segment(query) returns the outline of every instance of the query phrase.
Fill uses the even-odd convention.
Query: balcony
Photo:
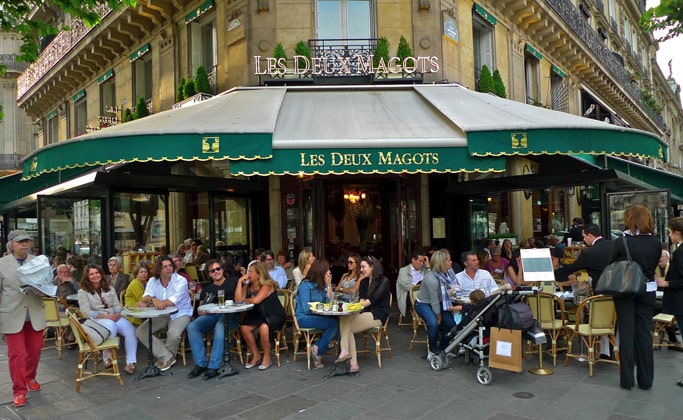
[[[0,170],[16,169],[19,170],[23,168],[22,161],[24,155],[16,154],[0,154]]]
[[[28,67],[27,63],[17,61],[17,54],[0,54],[0,66],[5,66],[8,72],[15,72],[20,73],[24,71]]]

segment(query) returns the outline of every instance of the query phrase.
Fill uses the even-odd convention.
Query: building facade
[[[544,236],[565,229],[576,215],[605,225],[610,221],[605,198],[610,192],[663,188],[676,182],[681,163],[680,141],[683,119],[678,86],[655,65],[656,43],[637,26],[645,6],[643,1],[559,0],[514,1],[355,0],[243,0],[190,1],[150,0],[133,9],[102,10],[103,22],[91,28],[62,15],[72,30],[57,35],[18,80],[17,103],[32,118],[41,150],[26,160],[21,184],[31,190],[3,203],[3,212],[11,227],[37,218],[36,235],[45,253],[77,243],[92,256],[141,249],[166,251],[190,236],[211,242],[213,251],[251,251],[258,247],[288,250],[292,258],[304,247],[313,247],[318,255],[335,261],[346,249],[382,256],[390,273],[396,272],[412,249],[424,245],[445,246],[457,252],[472,248],[478,239],[511,232],[520,238]],[[487,72],[499,74],[508,99],[536,107],[542,115],[548,109],[644,132],[660,141],[657,152],[642,152],[638,143],[647,139],[602,144],[587,137],[578,149],[564,132],[546,132],[542,149],[512,137],[513,147],[497,147],[492,136],[478,144],[468,134],[469,159],[489,158],[459,167],[430,165],[415,149],[436,146],[444,156],[456,143],[438,142],[438,133],[457,138],[456,118],[435,113],[441,98],[392,100],[406,89],[381,86],[456,83],[472,90],[480,89]],[[260,102],[245,101],[257,127],[259,116],[272,122],[270,149],[252,150],[244,146],[262,146],[257,137],[237,137],[216,156],[175,149],[185,134],[200,131],[187,111],[169,114],[168,120],[185,124],[148,143],[142,121],[121,122],[142,102],[153,115],[190,104],[196,99],[180,80],[195,77],[200,66],[206,70],[212,95],[240,86],[265,88]],[[378,148],[380,144],[407,150],[394,169],[362,168],[363,147]],[[340,165],[309,170],[320,156],[333,160],[338,152]],[[483,121],[495,129],[505,117],[498,107]],[[45,164],[64,150],[73,151],[74,160]],[[410,120],[425,101],[435,106],[418,120]],[[352,97],[353,85],[378,94]],[[297,127],[287,126],[304,112],[311,117]],[[357,109],[358,113],[338,112],[349,120],[338,121],[333,116],[341,109]],[[98,138],[98,149],[77,148],[86,143]],[[435,120],[433,134],[420,132],[431,120]],[[239,106],[229,115],[213,115],[218,122],[239,113]],[[206,151],[219,146],[203,136]],[[280,98],[272,114],[267,111],[273,97]],[[397,48],[403,37],[412,51]],[[79,214],[79,222],[68,223],[72,214]],[[387,123],[389,113],[401,117]],[[107,133],[118,133],[104,144]],[[336,91],[324,85],[348,87]],[[384,55],[382,37],[389,42]]]

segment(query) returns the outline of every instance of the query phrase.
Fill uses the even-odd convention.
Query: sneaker
[[[13,398],[13,402],[16,408],[17,407],[21,407],[26,405],[26,396],[24,395],[18,395]]]
[[[41,385],[34,379],[28,379],[26,382],[26,384],[29,390],[34,391],[40,391],[41,389]]]
[[[207,369],[206,372],[203,377],[203,380],[209,380],[214,378],[218,376],[219,374],[218,370],[216,369]]]
[[[427,356],[427,360],[430,362],[432,361],[435,355],[435,353],[434,353],[430,351],[429,351]]]
[[[199,376],[203,374],[207,371],[206,367],[199,366],[195,366],[188,374],[188,378],[194,378]]]
[[[168,361],[159,363],[158,368],[163,372],[168,370],[176,363],[176,359],[175,357],[171,357]]]

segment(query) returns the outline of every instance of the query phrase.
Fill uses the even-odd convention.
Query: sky
[[[683,36],[679,36],[665,42],[659,44],[659,48],[657,51],[657,61],[665,78],[669,76],[668,61],[672,60],[673,77],[679,85],[683,86],[683,56],[680,51],[683,51]],[[654,1],[647,1],[647,8],[654,7],[659,4],[658,0]],[[655,38],[660,38],[662,34],[655,32]]]

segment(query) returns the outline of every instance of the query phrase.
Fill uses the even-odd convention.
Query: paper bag
[[[509,371],[518,372],[522,372],[522,347],[521,330],[513,330],[495,327],[491,327],[490,334],[489,363],[489,367],[493,368],[497,368]]]

